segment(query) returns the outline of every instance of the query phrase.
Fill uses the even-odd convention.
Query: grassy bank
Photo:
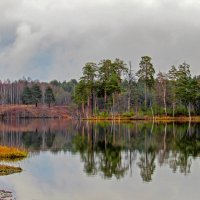
[[[19,149],[14,147],[0,146],[0,160],[3,161],[12,161],[20,160],[28,156],[28,152],[24,150]],[[10,166],[6,165],[0,165],[0,176],[2,176],[9,175],[14,173],[18,173],[22,172],[22,169],[19,167]]]
[[[107,117],[97,116],[85,118],[82,118],[82,120],[101,121],[102,119],[102,121],[106,120],[111,121],[115,120],[118,121],[133,121],[142,120],[149,121],[153,121],[153,120],[157,122],[168,122],[172,121],[171,122],[175,121],[180,122],[186,122],[190,120],[188,116],[179,116],[175,117],[167,116],[156,116],[154,117],[150,116],[146,116],[136,117],[138,116],[131,117],[123,116],[117,115],[119,116],[105,116]],[[194,122],[200,122],[200,116],[192,116],[191,121]]]
[[[22,169],[19,167],[10,166],[4,165],[0,165],[0,176],[2,176],[9,175],[14,173],[18,173],[22,172]]]
[[[27,157],[28,153],[27,151],[21,150],[17,148],[14,147],[0,146],[0,159],[18,159]]]

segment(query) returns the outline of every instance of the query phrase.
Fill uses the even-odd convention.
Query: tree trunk
[[[114,115],[115,111],[115,97],[114,99],[115,96],[113,92],[112,97],[112,102],[113,100],[112,105],[113,103],[112,108],[113,108],[112,111],[113,119],[114,117],[115,113]]]
[[[83,116],[85,114],[84,103],[83,101],[82,103],[82,110]]]
[[[164,106],[165,114],[167,117],[167,111],[166,98],[166,91],[163,87],[163,96]]]
[[[191,123],[191,103],[189,102],[188,108],[189,120]]]
[[[104,96],[104,111],[106,111],[106,110],[107,105],[106,107],[107,102],[107,98],[106,89],[105,87]]]
[[[172,107],[173,105],[173,118],[175,115],[175,103],[174,101]]]
[[[94,114],[96,115],[97,110],[98,108],[97,103],[97,99],[95,94],[94,99]]]
[[[131,108],[131,104],[130,106],[131,102],[131,85],[132,73],[132,69],[131,62],[129,62],[130,69],[129,70],[129,76],[128,89],[128,112],[130,112]]]
[[[147,108],[147,84],[145,82],[145,111]]]
[[[130,97],[131,95],[129,90],[128,99],[128,112],[130,112],[130,106],[131,108],[130,104],[131,98]]]
[[[89,116],[90,118],[91,114],[90,101],[90,96],[88,96],[87,105],[88,118]]]
[[[92,113],[92,118],[94,115],[94,92],[92,91],[91,103]]]

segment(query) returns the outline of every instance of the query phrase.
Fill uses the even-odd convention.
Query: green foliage
[[[144,86],[145,94],[145,110],[147,107],[147,96],[148,90],[151,91],[153,87],[155,82],[154,78],[155,70],[152,63],[151,62],[151,57],[147,56],[143,56],[140,62],[139,67],[140,68],[137,73],[136,75],[139,77],[139,80],[145,83],[145,88]],[[150,104],[152,104],[151,101],[150,99]]]
[[[154,79],[155,71],[151,57],[147,56],[143,56],[139,64],[139,69],[136,74],[138,80],[135,79],[135,75],[132,74],[131,64],[129,72],[126,65],[122,60],[118,59],[113,60],[107,59],[101,60],[98,66],[94,63],[86,63],[83,69],[83,75],[77,85],[76,84],[74,99],[77,104],[82,105],[82,110],[86,109],[89,114],[91,109],[96,111],[94,113],[98,115],[102,111],[104,111],[110,115],[115,115],[122,114],[127,111],[134,110],[134,112],[137,116],[148,115],[171,115],[173,116],[181,114],[185,114],[185,109],[180,109],[180,107],[184,106],[188,109],[189,117],[191,113],[200,113],[200,78],[197,76],[193,78],[190,73],[190,66],[184,63],[177,68],[173,65],[167,74],[160,72],[158,74],[157,79]]]
[[[45,104],[46,102],[49,106],[50,108],[50,104],[55,102],[55,99],[52,88],[51,87],[47,87],[45,91]]]
[[[132,111],[128,112],[126,112],[122,113],[122,116],[125,117],[133,117],[134,116],[134,112]]]
[[[28,104],[26,105],[31,104],[33,103],[33,101],[32,92],[30,88],[27,86],[26,86],[23,91],[22,96],[22,100],[23,104]]]
[[[51,85],[59,87],[57,86],[61,86],[61,83],[60,82],[56,80],[52,80],[50,83]]]
[[[109,117],[109,116],[108,112],[101,112],[100,114],[99,112],[99,116],[104,118]]]
[[[138,76],[140,80],[144,81],[147,87],[150,89],[153,87],[155,81],[154,78],[155,70],[152,63],[151,62],[151,57],[147,56],[143,56],[141,60],[139,66],[140,69],[138,70],[137,75]]]
[[[175,111],[175,116],[187,116],[188,112],[185,106],[181,105],[177,106],[177,107]]]
[[[107,59],[108,60],[103,60],[99,63],[99,67],[100,66],[98,71],[99,73],[98,78],[99,76],[99,89],[106,99],[106,96],[104,95],[110,95],[113,93],[122,91],[120,86],[122,79],[122,74],[127,72],[127,68],[125,63],[121,60],[119,59],[115,59],[115,61],[113,63],[112,61]]]
[[[65,80],[61,85],[61,86],[63,89],[71,94],[73,94],[75,90],[75,86],[77,85],[77,80],[75,79],[71,79],[71,80],[67,82]]]
[[[41,101],[42,96],[42,92],[39,85],[38,84],[34,84],[31,89],[32,93],[33,104],[34,102],[37,108],[37,104]]]
[[[190,116],[191,105],[195,105],[196,100],[199,92],[199,88],[197,80],[191,77],[190,71],[190,67],[188,64],[184,63],[183,64],[179,66],[179,68],[177,72],[176,91],[176,95],[179,100],[188,108],[189,116]]]
[[[76,103],[80,105],[80,104],[84,103],[83,104],[87,102],[87,90],[86,85],[84,81],[85,80],[80,80],[78,84],[76,85],[74,99]]]

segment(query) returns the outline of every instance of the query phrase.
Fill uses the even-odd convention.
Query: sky
[[[16,0],[0,0],[0,79],[5,80],[8,78],[12,80],[18,79],[24,77],[30,77],[34,80],[49,81],[55,79],[62,81],[74,78],[79,79],[82,72],[82,68],[86,62],[98,62],[103,59],[112,59],[119,58],[127,62],[131,61],[135,73],[138,69],[139,63],[141,56],[147,55],[152,57],[152,62],[157,71],[167,72],[172,65],[178,66],[180,63],[186,62],[191,65],[191,70],[193,74],[200,74],[200,0]]]
[[[187,162],[193,162],[190,169],[192,172],[186,175],[179,172],[179,166],[175,174],[173,170],[169,168],[167,164],[160,166],[158,162],[156,162],[156,168],[152,176],[152,181],[148,183],[143,182],[139,171],[138,164],[141,155],[137,154],[137,159],[132,164],[132,176],[130,173],[129,169],[124,177],[116,180],[116,178],[104,179],[102,173],[98,173],[97,177],[94,175],[86,176],[84,169],[84,163],[80,163],[82,157],[78,154],[73,155],[69,152],[65,153],[61,152],[54,154],[50,152],[41,152],[37,154],[29,157],[20,163],[20,165],[23,169],[23,173],[17,174],[13,174],[9,176],[2,176],[0,180],[0,186],[7,191],[13,191],[16,195],[16,199],[25,200],[29,199],[34,200],[39,200],[44,199],[53,200],[57,199],[62,200],[92,200],[113,199],[118,200],[125,199],[123,200],[132,199],[152,200],[159,199],[165,200],[172,199],[178,199],[185,200],[192,199],[196,200],[199,199],[199,181],[200,177],[199,170],[199,159],[193,159]]]

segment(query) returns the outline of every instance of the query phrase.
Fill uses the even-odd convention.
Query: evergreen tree
[[[24,89],[22,95],[22,100],[23,104],[28,104],[26,105],[31,104],[33,103],[33,101],[32,92],[30,88],[28,86],[24,87]]]
[[[165,73],[159,72],[157,75],[157,80],[159,84],[161,87],[163,100],[165,115],[167,115],[167,103],[166,99],[167,95],[167,75]],[[159,94],[159,91],[158,92]]]
[[[103,94],[104,98],[104,109],[106,109],[107,103],[108,90],[109,84],[109,79],[111,75],[112,67],[112,61],[108,59],[100,61],[99,66],[100,66],[98,71],[99,73],[99,89],[101,92],[99,93]]]
[[[38,84],[34,84],[31,89],[32,90],[33,104],[34,102],[37,108],[38,103],[41,101],[42,96],[42,92]]]
[[[84,81],[85,80],[80,80],[78,84],[76,85],[74,98],[75,102],[79,105],[81,105],[82,109],[82,113],[85,114],[85,104],[87,101],[87,92],[86,85]]]
[[[176,88],[176,94],[180,101],[187,107],[190,120],[191,120],[191,106],[195,104],[196,99],[198,95],[198,89],[199,89],[197,80],[191,77],[190,70],[190,65],[186,64],[188,63],[183,63],[183,64],[179,66],[177,74],[178,74],[178,76]]]
[[[140,78],[138,79],[142,81],[145,83],[145,110],[147,107],[147,90],[151,90],[153,88],[154,82],[155,81],[154,78],[155,70],[152,63],[151,62],[151,57],[147,56],[143,56],[141,60],[139,65],[140,69],[138,71],[136,75]]]
[[[61,86],[63,89],[71,94],[74,94],[75,88],[75,87],[77,84],[77,80],[75,79],[71,79],[70,81],[66,82],[67,81],[62,82]]]
[[[170,81],[172,98],[172,102],[173,116],[173,118],[175,114],[176,100],[176,83],[177,77],[178,73],[177,75],[177,70],[175,66],[172,66],[167,75],[168,75],[168,77]]]
[[[95,79],[97,75],[97,67],[95,63],[89,62],[88,64],[87,62],[83,68],[83,77],[82,75],[81,79],[84,83],[86,88],[86,93],[88,101],[88,107],[90,111],[91,109],[91,113],[93,116],[94,104],[94,91],[96,86],[95,83]]]
[[[45,103],[47,103],[50,109],[50,107],[51,103],[55,102],[55,99],[52,88],[51,87],[47,87],[45,91]]]
[[[122,74],[129,72],[128,71],[128,70],[125,63],[121,60],[119,59],[115,59],[113,63],[112,61],[107,59],[100,62],[99,75],[99,84],[100,82],[99,88],[100,86],[99,90],[104,94],[104,108],[106,108],[108,95],[109,96],[112,96],[113,106],[114,108],[114,99],[115,93],[119,93],[121,90]]]

